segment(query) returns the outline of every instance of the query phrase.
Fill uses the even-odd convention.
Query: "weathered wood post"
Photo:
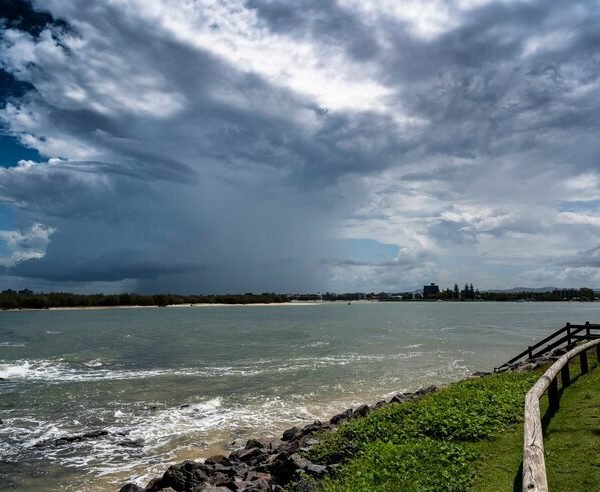
[[[552,413],[556,412],[559,408],[558,382],[557,377],[555,377],[550,383],[548,387],[548,392],[549,408]]]
[[[567,346],[570,346],[571,344],[571,326],[569,322],[566,324],[567,332]]]
[[[533,358],[532,349],[532,347],[530,346],[528,346],[528,358],[531,359]]]
[[[587,320],[585,324],[586,332],[586,336],[589,338],[591,334],[590,322],[588,321]]]
[[[569,365],[568,362],[561,368],[561,374],[562,384],[563,388],[569,386],[571,382],[570,377]]]
[[[593,340],[575,348],[563,355],[549,368],[532,387],[527,394],[525,399],[523,461],[522,484],[522,490],[528,492],[548,492],[548,484],[544,456],[544,449],[539,401],[543,393],[548,389],[549,395],[554,394],[558,395],[556,384],[556,378],[559,371],[568,366],[568,361],[572,358],[585,352],[594,346],[600,345],[600,340]],[[556,404],[553,396],[550,404]]]
[[[585,374],[589,372],[588,360],[587,355],[587,351],[583,351],[579,354],[581,370],[581,374]]]
[[[596,353],[597,363],[600,363],[600,345],[597,345],[596,348]]]

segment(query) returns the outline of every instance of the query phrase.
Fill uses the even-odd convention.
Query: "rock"
[[[405,394],[399,393],[400,394],[396,394],[390,401],[390,403],[404,403],[411,400],[413,398],[411,398]]]
[[[161,489],[160,484],[161,479],[159,478],[154,478],[148,483],[144,489],[144,492],[152,491],[156,490],[157,491]]]
[[[271,481],[273,477],[270,473],[253,471],[249,471],[243,479],[247,482],[251,482],[259,480],[263,480],[267,482]]]
[[[244,489],[242,489],[246,492],[268,492],[272,490],[270,484],[269,486],[269,482],[263,479],[259,479],[252,482]]]
[[[515,372],[527,372],[536,368],[536,364],[532,363],[521,363],[512,370]]]
[[[330,419],[330,423],[334,425],[338,425],[347,421],[351,419],[353,414],[353,409],[347,409],[347,410],[341,413],[334,416]]]
[[[258,448],[265,448],[269,447],[270,442],[267,440],[249,439],[251,440],[248,440],[245,446],[245,449]]]
[[[58,446],[69,444],[75,442],[79,442],[105,436],[109,434],[109,432],[105,430],[95,430],[97,431],[92,431],[82,434],[70,436],[65,436],[52,441],[45,441],[36,443],[33,447],[42,447],[47,445],[51,445]]]
[[[307,438],[302,440],[302,447],[298,449],[301,451],[308,451],[313,447],[319,443],[319,441],[318,440],[311,437],[307,437]]]
[[[236,471],[234,467],[230,466],[223,465],[223,464],[218,463],[214,465],[213,464],[213,469],[214,473],[221,473],[230,476],[234,476]]]
[[[225,486],[231,489],[230,484],[231,482],[235,483],[233,479],[229,476],[220,472],[218,472],[211,476],[209,480],[211,484],[213,484],[217,486]],[[237,490],[236,486],[233,490]]]
[[[229,458],[223,455],[219,454],[210,457],[205,460],[205,464],[210,465],[220,464],[223,465],[230,465],[230,463]]]
[[[269,441],[268,446],[265,447],[270,450],[274,450],[281,446],[281,445],[285,442],[281,439],[276,438]]]
[[[119,489],[119,492],[143,492],[144,490],[143,488],[135,484],[131,483],[128,483]]]
[[[230,455],[230,459],[236,459],[243,462],[249,462],[258,457],[265,454],[261,448],[253,448],[247,449],[243,448],[245,449],[238,450],[234,452]]]
[[[374,405],[374,409],[379,409],[387,405],[387,402],[385,400],[381,400]]]
[[[282,438],[283,441],[289,441],[293,439],[300,433],[300,429],[299,428],[295,426],[289,429],[288,429],[283,433]]]
[[[134,448],[141,448],[145,445],[142,439],[138,439],[136,440],[126,440],[118,442],[118,446]]]
[[[280,459],[275,460],[271,468],[273,476],[278,479],[278,482],[287,483],[294,475],[298,470],[302,470],[313,463],[303,458],[299,454],[295,453],[287,457],[280,455]]]
[[[292,488],[293,492],[315,492],[318,490],[318,486],[311,480],[307,479],[303,472],[298,479],[294,483]]]
[[[213,472],[206,464],[190,461],[186,461],[181,464],[170,466],[160,479],[153,484],[152,488],[146,488],[146,492],[157,492],[164,488],[170,487],[178,491],[191,490],[209,481],[209,474]]]
[[[470,379],[475,379],[487,376],[491,374],[490,372],[479,371],[475,371],[477,372],[474,372],[467,377]]]
[[[312,463],[308,465],[307,465],[305,469],[306,473],[316,478],[322,478],[326,475],[327,471],[327,467],[322,465],[312,464]]]
[[[360,406],[352,413],[352,418],[361,418],[366,416],[370,413],[371,409],[368,405],[365,404]]]
[[[433,385],[432,385],[425,388],[420,388],[422,389],[417,390],[415,394],[419,397],[432,393],[436,391],[437,391],[437,386]]]
[[[327,424],[317,420],[310,424],[307,425],[301,429],[299,437],[309,436],[317,432],[328,430],[332,430],[332,425],[327,423]]]

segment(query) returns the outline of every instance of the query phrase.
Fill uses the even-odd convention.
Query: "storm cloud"
[[[600,142],[600,7],[595,2],[447,0],[432,3],[340,0],[288,2],[271,0],[178,2],[174,0],[68,1],[12,2],[1,31],[0,58],[5,88],[0,117],[5,135],[40,153],[40,161],[25,160],[0,170],[0,199],[10,218],[1,234],[5,285],[60,286],[87,289],[96,282],[107,290],[205,292],[409,289],[437,280],[444,286],[468,281],[486,289],[517,285],[600,285],[600,268],[595,256],[600,243]],[[367,256],[344,245],[365,246],[364,240],[393,246],[387,258]]]

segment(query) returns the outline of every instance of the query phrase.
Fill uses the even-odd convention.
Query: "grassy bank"
[[[311,451],[308,457],[315,462],[323,464],[342,463],[336,473],[320,484],[319,488],[325,491],[410,491],[519,490],[522,447],[522,415],[525,394],[543,372],[539,370],[531,373],[505,373],[457,383],[429,395],[418,401],[386,406],[364,418],[341,425],[335,432],[322,436],[320,444]],[[591,490],[590,485],[600,483],[600,461],[597,450],[600,443],[600,397],[598,389],[600,371],[593,369],[598,362],[593,358],[590,374],[574,380],[573,385],[564,392],[559,413],[550,420],[546,419],[547,429],[546,445],[549,481],[552,490]],[[573,373],[577,374],[577,365],[573,362]],[[547,402],[542,401],[543,413]]]

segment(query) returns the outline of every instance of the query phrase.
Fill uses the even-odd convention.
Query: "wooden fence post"
[[[582,374],[587,374],[589,370],[587,354],[587,351],[584,351],[579,354],[580,359],[581,373]]]
[[[567,346],[571,345],[571,330],[570,323],[568,323],[566,324],[567,332]]]
[[[571,382],[570,377],[569,365],[568,362],[561,368],[561,372],[562,386],[563,388],[569,386]]]
[[[596,348],[596,353],[597,363],[600,364],[600,345],[597,345]]]
[[[549,408],[551,412],[556,412],[559,408],[558,382],[556,376],[550,383],[548,388],[548,392]]]

